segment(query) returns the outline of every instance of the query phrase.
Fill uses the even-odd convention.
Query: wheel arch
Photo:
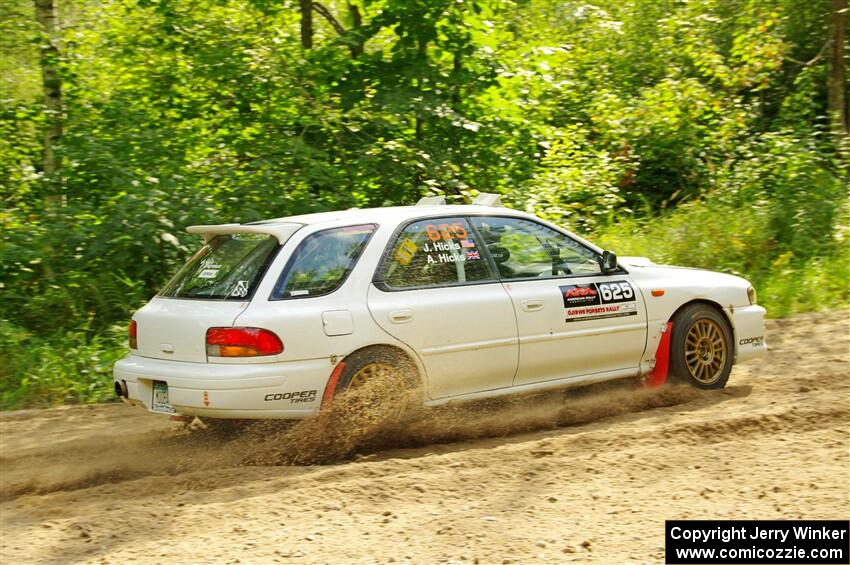
[[[728,325],[731,335],[731,347],[733,363],[737,363],[738,351],[736,328],[728,312],[717,302],[703,298],[698,298],[689,301],[683,304],[671,314],[668,322],[672,322],[679,312],[688,306],[694,304],[703,304],[713,309],[721,315]]]
[[[424,370],[417,355],[396,344],[382,343],[363,346],[348,353],[340,362],[343,363],[354,355],[363,353],[374,350],[387,352],[393,355],[403,355],[416,369],[416,377],[418,387],[424,385]]]
[[[346,363],[355,355],[365,354],[372,350],[376,351],[380,351],[393,356],[402,355],[416,370],[416,374],[413,376],[415,380],[414,386],[421,389],[424,384],[424,372],[417,356],[396,345],[383,343],[381,344],[373,344],[362,346],[348,353],[337,363],[326,382],[322,398],[321,408],[324,409],[329,405],[337,391],[338,383],[341,376],[346,367]]]
[[[682,310],[691,305],[698,304],[703,304],[708,306],[717,311],[727,323],[730,329],[733,341],[732,345],[733,352],[735,349],[735,327],[729,315],[720,304],[709,299],[701,298],[695,298],[679,306],[669,317],[668,322],[672,322],[674,319]]]
[[[727,311],[718,303],[710,299],[696,298],[683,304],[670,316],[668,324],[672,327],[672,337],[669,350],[669,367],[670,375],[682,381],[683,380],[699,388],[723,388],[728,380],[732,368],[736,362],[737,352],[734,326]],[[686,361],[683,350],[684,346],[685,330],[691,331],[686,324],[678,327],[674,320],[686,309],[695,306],[712,311],[726,322],[730,338],[729,353],[725,360],[722,360],[712,381],[707,383],[700,380],[689,368],[685,367]],[[678,343],[679,353],[675,352]]]

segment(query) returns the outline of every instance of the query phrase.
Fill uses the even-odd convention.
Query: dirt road
[[[766,360],[735,368],[727,389],[710,393],[677,387],[653,393],[620,385],[578,392],[442,410],[401,428],[347,438],[358,455],[340,460],[316,422],[291,431],[263,430],[237,435],[182,430],[162,418],[118,404],[2,414],[0,495],[1,563],[251,562],[339,563],[434,562],[663,562],[663,520],[682,518],[848,518],[850,504],[850,312],[843,310],[769,322],[768,344],[773,348]]]

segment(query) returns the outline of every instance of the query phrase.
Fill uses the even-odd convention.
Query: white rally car
[[[669,375],[703,389],[725,386],[733,364],[765,353],[764,309],[756,304],[755,290],[743,278],[709,271],[656,265],[646,258],[621,258],[532,215],[500,207],[496,196],[482,194],[475,205],[446,206],[439,198],[424,199],[416,206],[361,209],[296,216],[246,224],[192,226],[187,231],[201,235],[206,243],[150,302],[134,314],[130,329],[131,352],[114,366],[115,390],[123,399],[160,413],[217,418],[304,418],[315,414],[338,393],[396,369],[414,370],[425,406],[640,376],[658,386]]]

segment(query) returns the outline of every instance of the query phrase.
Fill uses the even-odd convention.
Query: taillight
[[[215,327],[207,329],[206,338],[206,348],[208,356],[217,357],[242,357],[276,355],[282,353],[284,348],[282,342],[276,334],[266,329],[246,327]]]
[[[137,323],[135,320],[131,320],[129,327],[128,334],[129,347],[132,349],[137,349]]]

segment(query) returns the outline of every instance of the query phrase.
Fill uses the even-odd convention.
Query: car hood
[[[624,257],[618,257],[618,263],[625,266],[651,266],[656,264],[652,260],[646,257],[638,256],[626,256]]]
[[[747,280],[735,275],[697,268],[655,264],[649,259],[645,257],[624,257],[617,259],[619,263],[628,269],[633,276],[638,279],[660,282],[667,280],[704,287],[726,287],[747,289],[750,285]]]

